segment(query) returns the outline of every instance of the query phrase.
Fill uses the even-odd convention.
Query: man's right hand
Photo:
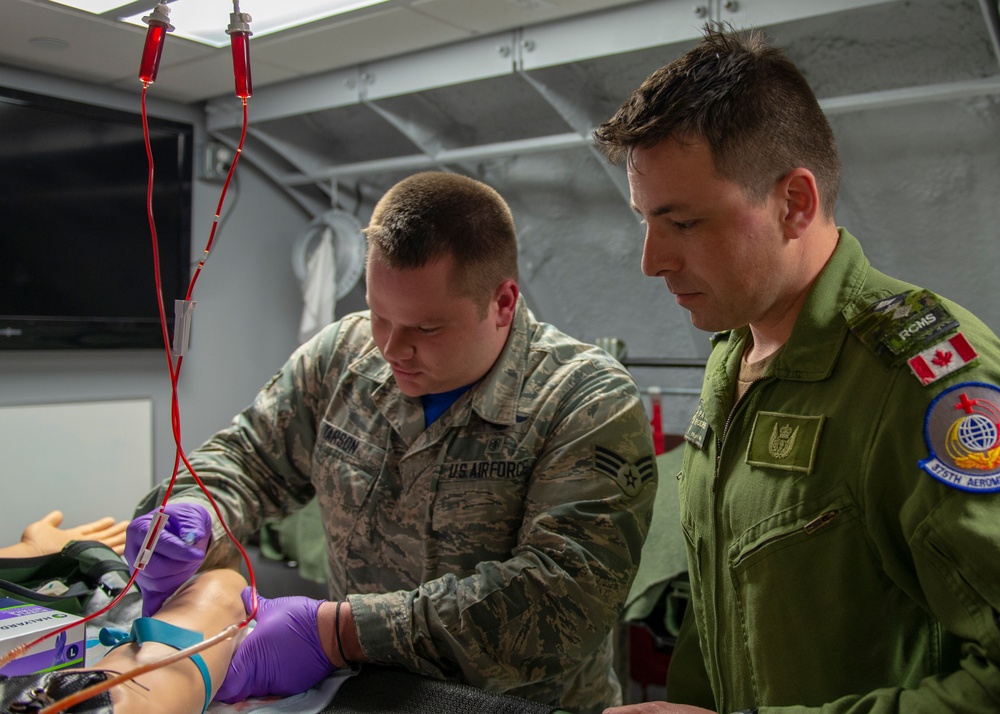
[[[256,625],[239,645],[235,652],[224,680],[214,699],[228,703],[238,702],[250,697],[263,697],[273,695],[285,697],[304,692],[318,684],[336,669],[325,650],[320,636],[319,613],[320,608],[331,603],[302,596],[285,596],[271,599],[257,596]],[[252,612],[253,590],[249,586],[240,593],[248,616]]]
[[[164,509],[167,518],[151,558],[137,575],[136,582],[143,596],[142,615],[148,617],[156,613],[167,599],[196,572],[204,560],[211,535],[212,521],[208,511],[201,505],[187,503],[169,504]],[[131,520],[126,532],[125,559],[133,567],[158,509]]]

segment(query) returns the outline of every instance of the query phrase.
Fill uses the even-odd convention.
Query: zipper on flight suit
[[[721,435],[716,437],[716,454],[715,461],[714,476],[710,492],[715,493],[717,486],[719,476],[722,451],[722,446],[732,422],[734,416],[739,406],[755,386],[761,382],[773,378],[771,377],[760,377],[749,384],[746,390],[740,398],[735,402],[728,415],[722,431]]]
[[[839,513],[841,509],[832,509],[825,512],[805,525],[803,529],[806,533],[811,535],[834,519]]]
[[[713,479],[711,489],[713,496],[716,492],[719,478],[723,444],[733,421],[736,411],[751,391],[758,383],[772,377],[761,377],[751,382],[744,393],[733,405],[727,417],[721,433],[716,435],[716,452]],[[717,588],[715,592],[715,605],[718,610],[722,611],[722,598],[721,589]],[[721,651],[721,633],[717,626],[715,635],[716,643],[716,652]],[[717,517],[718,504],[713,497],[713,514]],[[712,576],[718,578],[718,573]]]
[[[835,508],[825,512],[800,528],[809,536],[832,521],[842,510]],[[796,534],[799,530],[794,530],[775,535],[753,546],[753,548],[739,557],[741,561],[747,557],[756,553],[775,542],[788,538]]]

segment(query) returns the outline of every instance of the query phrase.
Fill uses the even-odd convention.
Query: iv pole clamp
[[[169,14],[170,10],[165,0],[160,0],[150,14],[141,18],[148,26],[147,34],[142,55],[138,77],[146,87],[155,81],[162,52],[166,33],[176,29],[169,23]]]
[[[237,97],[245,100],[252,95],[252,84],[249,51],[249,38],[252,34],[249,24],[252,20],[251,14],[240,12],[238,0],[233,0],[234,10],[230,15],[230,22],[225,33],[230,34],[235,82],[235,92]]]

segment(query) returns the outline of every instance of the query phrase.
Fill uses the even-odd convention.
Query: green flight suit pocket
[[[848,488],[842,483],[824,493],[813,496],[762,520],[734,539],[727,553],[732,591],[729,614],[738,624],[729,645],[743,650],[744,656],[732,658],[748,667],[739,679],[751,683],[753,702],[793,701],[804,706],[818,706],[851,691],[868,691],[891,684],[914,686],[928,672],[926,656],[932,635],[927,614],[891,580],[868,538],[860,510]],[[904,642],[894,633],[907,633]],[[893,633],[880,638],[872,633]]]

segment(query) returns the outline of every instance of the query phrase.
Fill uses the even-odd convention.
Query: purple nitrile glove
[[[256,625],[239,645],[234,655],[222,685],[214,699],[231,704],[252,697],[260,697],[270,695],[289,696],[307,691],[327,677],[336,669],[325,654],[319,638],[317,614],[322,601],[302,596],[283,597],[268,599],[258,596],[258,609],[256,615]],[[252,590],[247,586],[240,594],[247,614],[252,610]]]
[[[168,517],[149,561],[136,577],[136,582],[142,594],[142,616],[148,617],[156,613],[165,601],[169,597],[198,570],[204,559],[211,534],[212,520],[207,510],[201,505],[186,503],[168,504],[164,510]],[[158,509],[131,520],[126,532],[125,559],[129,565],[133,566]]]

